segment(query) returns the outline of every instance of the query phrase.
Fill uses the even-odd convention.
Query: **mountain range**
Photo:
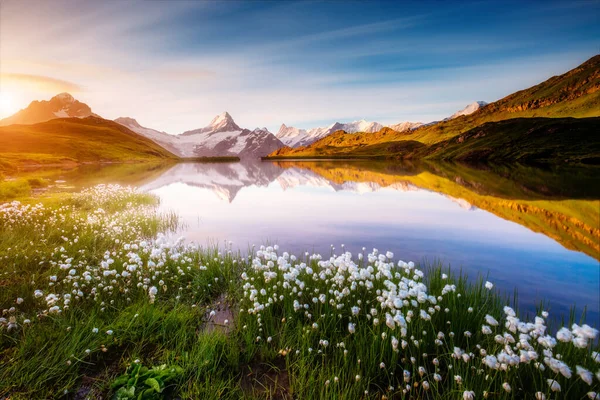
[[[370,122],[362,120],[345,123],[336,122],[327,126],[308,129],[300,129],[282,124],[276,136],[287,146],[293,148],[306,146],[337,131],[343,131],[349,134],[361,132],[368,133],[375,133],[386,127],[398,132],[404,132],[413,130],[423,126],[434,124],[440,121],[434,121],[426,124],[421,122],[411,122],[407,121],[391,125],[385,125],[378,122]],[[469,115],[488,104],[486,101],[475,101],[444,120],[454,119],[465,115]]]
[[[275,135],[266,128],[245,129],[236,124],[231,115],[227,111],[216,116],[206,127],[187,131],[176,135],[143,126],[134,118],[120,117],[113,121],[150,140],[172,153],[180,158],[233,156],[243,158],[256,158],[263,157],[285,146],[296,147],[305,146],[330,135],[334,132],[342,130],[348,133],[366,132],[375,133],[384,128],[384,124],[363,120],[344,123],[336,122],[331,125],[304,130],[282,124],[279,132]],[[86,104],[75,99],[68,93],[61,93],[46,101],[34,101],[26,108],[7,118],[0,120],[0,127],[15,124],[31,125],[59,118],[85,118],[91,116],[101,118]],[[388,127],[400,132],[416,129],[424,124],[418,122],[403,122]],[[477,109],[470,105],[455,114],[465,115]],[[487,104],[482,101],[472,104]]]
[[[267,156],[271,158],[325,157],[432,158],[463,160],[494,160],[597,163],[600,158],[600,145],[597,138],[598,120],[590,117],[600,117],[600,54],[572,70],[492,103],[477,101],[443,120],[426,123],[416,122],[403,122],[389,126],[364,120],[349,122],[336,122],[326,126],[307,129],[301,129],[282,124],[276,135],[265,128],[248,129],[239,127],[228,112],[219,113],[206,127],[194,129],[175,135],[145,127],[130,117],[117,118],[114,122],[104,119],[93,113],[91,108],[67,93],[62,93],[47,101],[34,101],[26,108],[0,121],[2,131],[10,130],[13,142],[2,140],[0,153],[16,158],[23,149],[18,146],[16,132],[31,136],[35,131],[44,132],[55,126],[54,120],[62,120],[61,124],[70,128],[86,126],[85,130],[102,128],[116,137],[126,132],[128,137],[139,136],[161,147],[168,156],[178,158],[221,157],[257,158]],[[103,151],[94,154],[102,161],[114,161],[128,158],[119,152],[111,158],[105,158],[110,152]],[[29,157],[41,157],[44,153],[50,158],[56,158],[56,151],[50,146],[45,152],[29,153]],[[155,146],[135,151],[147,154],[155,151]],[[147,141],[135,140],[137,146],[144,146]],[[84,142],[94,137],[81,136],[80,140]],[[82,125],[70,120],[86,120]],[[95,159],[90,152],[85,160]],[[75,159],[72,155],[64,154],[66,158]]]

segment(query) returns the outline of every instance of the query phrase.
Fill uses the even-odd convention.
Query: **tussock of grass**
[[[182,368],[165,393],[189,399],[289,398],[324,399],[355,398],[457,398],[472,389],[480,399],[487,390],[489,398],[531,398],[538,390],[548,398],[580,398],[600,387],[598,376],[588,385],[578,376],[577,365],[595,373],[600,366],[594,359],[598,347],[591,337],[598,333],[588,326],[572,328],[581,339],[577,344],[559,341],[545,349],[551,332],[541,308],[534,325],[513,319],[508,300],[500,297],[481,279],[472,281],[437,264],[421,267],[395,260],[393,254],[365,253],[356,258],[346,253],[328,258],[307,254],[299,259],[268,246],[244,258],[228,248],[203,249],[159,234],[177,228],[177,216],[156,214],[154,197],[116,186],[99,186],[77,194],[51,198],[42,206],[14,203],[0,207],[0,304],[4,319],[0,321],[0,397],[20,398],[105,397],[112,393],[111,384],[135,362],[148,367],[166,365]],[[482,363],[486,355],[517,354],[531,346],[538,360],[520,360],[513,366],[493,368]],[[206,329],[216,303],[225,297],[231,306],[233,321],[220,321],[230,329]],[[573,372],[569,379],[563,367],[552,373],[550,365],[559,360]],[[563,390],[554,394],[545,379],[555,379]],[[488,313],[501,323],[497,327],[487,321]],[[482,332],[482,325],[491,325],[492,335]],[[530,336],[521,337],[511,324]],[[522,344],[510,343],[507,334]],[[509,383],[510,393],[502,386]]]

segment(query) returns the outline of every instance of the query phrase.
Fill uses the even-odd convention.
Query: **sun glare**
[[[12,95],[8,92],[0,92],[0,117],[5,117],[12,114],[16,111],[15,106]]]

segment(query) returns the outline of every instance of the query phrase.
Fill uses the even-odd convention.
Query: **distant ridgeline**
[[[469,162],[508,162],[556,164],[560,163],[600,165],[600,55],[596,55],[573,70],[489,104],[478,100],[444,120],[424,124],[420,122],[401,122],[387,127],[377,122],[359,121],[340,123],[305,130],[283,125],[275,135],[266,128],[247,129],[239,127],[227,112],[218,115],[207,126],[175,135],[142,126],[134,118],[124,117],[111,121],[94,114],[89,106],[76,100],[69,93],[62,93],[47,101],[34,101],[26,108],[7,118],[0,120],[0,170],[13,170],[25,165],[53,165],[69,163],[115,163],[165,160],[234,161],[239,159],[324,158],[436,159]]]

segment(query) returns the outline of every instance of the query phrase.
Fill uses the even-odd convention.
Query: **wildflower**
[[[383,362],[381,362],[379,366],[380,366],[380,369],[385,369],[385,363]]]
[[[429,381],[423,381],[422,384],[422,386],[424,390],[428,390],[430,387],[429,383],[427,382]]]
[[[454,378],[455,382],[460,385],[461,383],[462,385],[462,377],[459,375],[455,375]]]
[[[464,391],[463,394],[463,400],[474,400],[475,398],[475,392],[473,391]]]
[[[108,330],[107,329],[106,334],[110,336],[113,335],[113,331],[112,330]]]
[[[355,324],[354,324],[350,322],[349,324],[348,322],[348,330],[350,334],[354,334],[355,332]]]
[[[94,333],[98,333],[99,329],[97,328],[93,328],[92,331]]]
[[[508,393],[510,393],[512,389],[509,383],[505,382],[502,385],[503,389]]]
[[[441,375],[440,375],[436,373],[434,375],[434,379],[436,382],[440,382],[442,379]]]
[[[537,392],[536,392],[535,396],[536,400],[546,400],[546,397],[544,393],[539,391]]]
[[[355,380],[356,382],[360,381],[361,377],[360,375],[356,375],[355,378]]]
[[[573,336],[570,330],[564,327],[563,327],[557,332],[556,337],[557,339],[562,342],[571,342],[573,338]]]
[[[492,290],[493,286],[494,286],[493,283],[492,283],[488,281],[486,281],[485,284],[485,288],[489,290]]]
[[[488,315],[485,316],[486,323],[492,326],[498,326],[499,324],[497,320],[493,317],[488,314]]]
[[[577,373],[583,381],[589,385],[592,385],[593,376],[591,372],[588,370],[578,365],[577,367],[576,365],[576,371]]]
[[[556,381],[551,379],[547,379],[547,382],[550,387],[551,390],[555,392],[559,392],[561,391],[561,387],[559,383]]]
[[[590,392],[587,393],[587,397],[592,400],[596,400],[600,399],[600,395],[599,395],[595,392],[590,391]]]

